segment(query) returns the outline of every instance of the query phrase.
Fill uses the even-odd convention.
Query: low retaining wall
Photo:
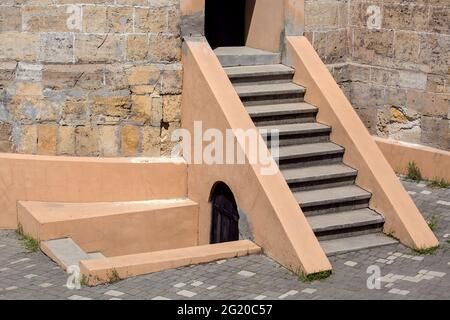
[[[108,282],[114,274],[121,279],[139,275],[152,273],[164,270],[211,262],[219,260],[245,256],[252,254],[258,254],[262,251],[258,246],[248,240],[238,241],[198,246],[157,251],[131,255],[119,256],[109,258],[92,260],[84,260],[80,261],[81,274],[85,277],[89,285],[96,285]]]
[[[72,202],[95,202],[148,200],[178,198],[187,197],[187,166],[182,159],[146,158],[98,158],[78,157],[44,156],[9,154],[0,153],[0,228],[17,229],[17,201]]]
[[[397,173],[406,174],[407,172],[408,163],[414,161],[420,169],[423,178],[430,180],[436,177],[450,181],[450,152],[416,144],[407,143],[399,141],[374,137],[376,143],[391,166]]]
[[[67,238],[71,238],[86,252],[101,252],[106,257],[186,247],[197,245],[198,221],[198,205],[194,202],[187,199],[169,199],[171,200],[138,201],[95,203],[65,203],[20,201],[18,207],[18,220],[23,229],[24,233],[40,241]]]

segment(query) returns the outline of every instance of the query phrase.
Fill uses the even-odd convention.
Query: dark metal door
[[[239,240],[239,214],[235,205],[235,203],[223,194],[217,194],[212,200],[212,218],[211,239],[211,243],[219,243],[231,241],[235,241]]]

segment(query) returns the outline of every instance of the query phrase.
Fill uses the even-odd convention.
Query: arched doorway
[[[211,192],[210,199],[212,210],[212,218],[210,239],[210,243],[219,243],[239,240],[239,219],[240,219],[236,202],[233,194],[229,187],[224,182],[217,182],[213,187]]]
[[[246,10],[246,0],[206,0],[205,5],[205,35],[211,47],[214,49],[218,47],[235,46],[245,46]]]

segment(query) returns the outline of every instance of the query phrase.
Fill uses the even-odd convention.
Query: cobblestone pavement
[[[40,252],[27,253],[13,231],[0,231],[0,299],[205,299],[450,299],[450,189],[430,189],[426,185],[403,181],[405,187],[426,218],[433,220],[436,227],[435,232],[441,243],[440,248],[432,255],[418,255],[402,245],[394,245],[340,255],[330,258],[334,268],[332,276],[325,280],[305,283],[266,256],[260,255],[231,259],[208,264],[165,271],[124,280],[114,284],[95,287],[84,287],[79,290],[70,290],[65,286],[68,276],[48,258]],[[367,268],[372,265],[378,266],[381,271],[381,289],[367,289],[367,280],[372,274],[367,273]]]

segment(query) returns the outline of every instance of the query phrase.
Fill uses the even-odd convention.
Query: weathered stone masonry
[[[371,133],[400,140],[424,144],[450,150],[450,1],[443,0],[307,0],[305,4],[306,34],[330,69]]]
[[[179,28],[179,0],[1,0],[0,8],[0,152],[15,152],[33,154],[96,156],[158,156],[170,152],[170,131],[180,126],[181,84],[181,42]]]
[[[158,156],[170,153],[170,133],[180,125],[180,114],[182,79],[180,23],[180,0],[1,0],[0,6],[0,152],[15,152],[35,154],[106,156]],[[372,134],[419,143],[450,150],[450,2],[446,0],[305,0],[305,14],[306,34],[324,60]]]

